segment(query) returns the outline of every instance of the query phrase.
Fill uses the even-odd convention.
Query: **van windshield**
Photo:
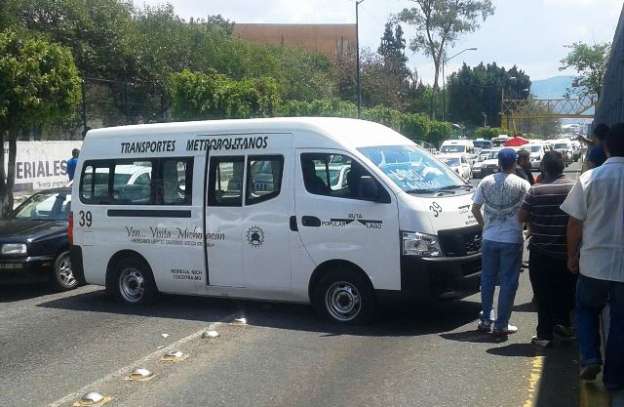
[[[441,147],[441,152],[444,153],[465,153],[466,151],[466,146],[464,145],[446,145]]]
[[[398,186],[405,191],[411,193],[428,193],[457,188],[462,188],[467,185],[455,172],[434,157],[414,146],[405,145],[397,146],[378,146],[361,148],[357,149],[377,166]]]

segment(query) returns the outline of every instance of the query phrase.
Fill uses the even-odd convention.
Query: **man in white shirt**
[[[621,394],[624,389],[624,123],[613,126],[606,138],[605,142],[608,159],[601,167],[593,169],[583,174],[568,196],[561,209],[570,215],[567,232],[568,240],[568,267],[572,273],[580,273],[577,286],[576,307],[577,333],[581,357],[581,378],[585,380],[593,380],[601,370],[602,360],[600,351],[599,314],[607,303],[610,305],[610,327],[605,356],[604,382],[608,390]]]
[[[489,332],[492,328],[492,336],[503,338],[518,329],[509,323],[517,289],[522,258],[522,247],[523,243],[522,228],[517,215],[526,194],[530,188],[530,183],[514,174],[517,156],[513,149],[505,148],[498,153],[500,171],[485,178],[478,185],[473,200],[472,212],[483,229],[481,286],[482,312],[478,330],[482,332]],[[497,276],[500,282],[497,318],[495,322],[490,320]]]

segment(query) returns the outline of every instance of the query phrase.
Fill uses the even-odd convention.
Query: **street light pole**
[[[444,57],[442,59],[442,73],[443,79],[442,77],[443,85],[443,121],[447,120],[446,119],[446,112],[447,108],[446,101],[446,91],[447,93],[446,85],[445,66],[447,62],[460,55],[466,52],[471,51],[476,51],[479,49],[472,47],[474,48],[467,48],[452,56],[448,58]]]
[[[357,73],[356,74],[357,110],[357,114],[358,120],[361,116],[361,104],[362,100],[361,87],[360,57],[359,36],[359,5],[366,0],[356,0],[355,5],[356,3],[356,69]]]

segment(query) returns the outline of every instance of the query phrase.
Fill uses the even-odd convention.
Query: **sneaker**
[[[553,329],[553,333],[559,337],[559,338],[567,340],[571,340],[575,338],[575,334],[573,329],[571,327],[567,327],[563,325],[557,324],[559,325],[555,325]]]
[[[552,340],[540,338],[538,336],[534,336],[531,340],[531,344],[532,344],[540,348],[550,348],[552,345]]]
[[[477,331],[484,333],[490,333],[492,326],[492,324],[487,322],[481,321],[480,321],[477,328]]]
[[[582,367],[579,376],[581,380],[587,381],[591,381],[595,380],[597,376],[600,372],[602,368],[603,367],[599,364],[589,364],[589,365]]]
[[[508,324],[507,329],[504,331],[508,334],[514,334],[518,332],[518,327],[511,324]]]

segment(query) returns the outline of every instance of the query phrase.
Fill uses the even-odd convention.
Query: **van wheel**
[[[318,313],[334,322],[351,325],[359,325],[371,322],[375,318],[377,306],[373,288],[368,280],[363,276],[355,271],[347,270],[332,272],[324,276],[314,289],[313,304]]]
[[[53,266],[53,272],[51,278],[51,284],[54,289],[61,291],[66,291],[71,290],[77,287],[79,283],[73,274],[70,255],[68,251],[60,254],[55,260]]]
[[[155,301],[158,295],[158,291],[151,271],[144,261],[133,257],[120,260],[116,268],[116,275],[112,283],[112,292],[117,299],[129,304],[149,304]]]

